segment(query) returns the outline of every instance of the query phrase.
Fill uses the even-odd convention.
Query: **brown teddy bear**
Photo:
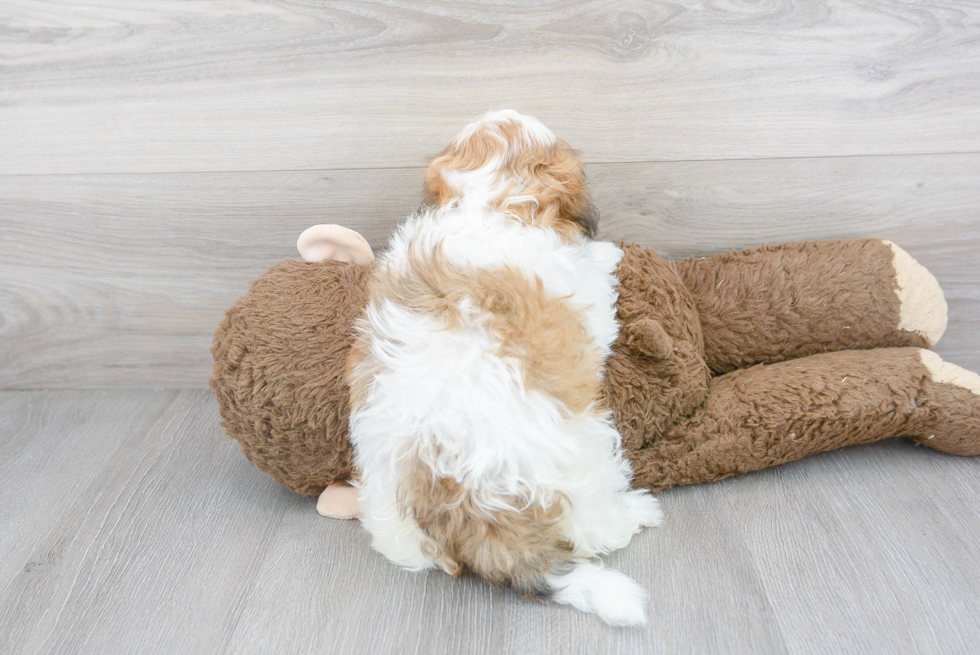
[[[634,484],[653,490],[720,479],[790,461],[816,452],[903,435],[937,450],[958,455],[980,455],[980,376],[943,360],[930,350],[946,328],[946,302],[935,278],[902,249],[888,241],[867,239],[788,243],[669,263],[651,250],[629,245],[617,269],[620,282],[617,315],[622,330],[607,365],[603,400],[613,412],[634,472]],[[225,428],[256,466],[299,494],[321,494],[318,510],[325,515],[348,519],[357,515],[356,494],[345,483],[355,475],[348,435],[348,389],[345,369],[355,321],[366,305],[366,285],[374,255],[361,235],[338,226],[316,226],[303,233],[297,246],[307,262],[285,259],[263,274],[229,310],[214,334],[211,387],[219,402]]]

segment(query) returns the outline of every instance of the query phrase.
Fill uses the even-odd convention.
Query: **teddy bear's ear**
[[[622,329],[628,344],[639,351],[643,355],[657,359],[663,360],[671,358],[674,353],[673,341],[658,321],[650,318],[643,318],[626,323]]]
[[[310,262],[317,262],[329,260],[348,262],[360,266],[369,266],[375,259],[369,243],[358,233],[342,226],[329,224],[321,224],[306,229],[300,236],[297,242],[297,249],[304,260]]]

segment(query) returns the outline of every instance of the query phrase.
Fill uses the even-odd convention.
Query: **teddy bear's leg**
[[[705,406],[641,449],[628,453],[635,471],[634,484],[654,490],[719,479],[768,467],[815,453],[894,436],[908,436],[935,449],[961,455],[980,455],[980,376],[943,361],[931,351],[915,348],[889,348],[829,353],[736,371],[713,379]]]
[[[908,346],[932,347],[945,331],[947,311],[944,295],[934,276],[897,245],[880,239],[794,242],[678,262],[675,269],[693,295],[700,315],[708,364],[716,374],[761,363],[769,363],[832,351]]]

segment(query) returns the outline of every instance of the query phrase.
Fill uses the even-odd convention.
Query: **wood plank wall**
[[[270,264],[294,254],[295,237],[310,224],[333,221],[360,230],[376,248],[418,201],[424,164],[464,123],[488,109],[506,106],[537,115],[583,152],[608,239],[635,241],[677,258],[788,240],[867,236],[895,240],[936,273],[950,300],[950,329],[937,350],[958,365],[980,368],[980,4],[787,0],[527,2],[509,3],[396,0],[377,2],[177,2],[166,0],[48,3],[9,0],[0,11],[0,388],[199,387],[206,385],[211,332],[226,307]]]

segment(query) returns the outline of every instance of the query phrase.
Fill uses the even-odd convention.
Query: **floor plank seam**
[[[93,171],[49,173],[0,173],[0,179],[74,177],[123,177],[146,176],[196,175],[272,174],[277,173],[344,173],[349,172],[424,171],[427,166],[421,165],[397,166],[328,167],[292,168],[191,170],[161,171]],[[588,167],[637,165],[705,164],[720,163],[801,161],[807,160],[875,159],[884,158],[907,158],[980,155],[980,151],[968,150],[964,151],[944,151],[885,153],[866,153],[835,155],[811,155],[768,157],[744,157],[677,159],[655,159],[582,161]]]

